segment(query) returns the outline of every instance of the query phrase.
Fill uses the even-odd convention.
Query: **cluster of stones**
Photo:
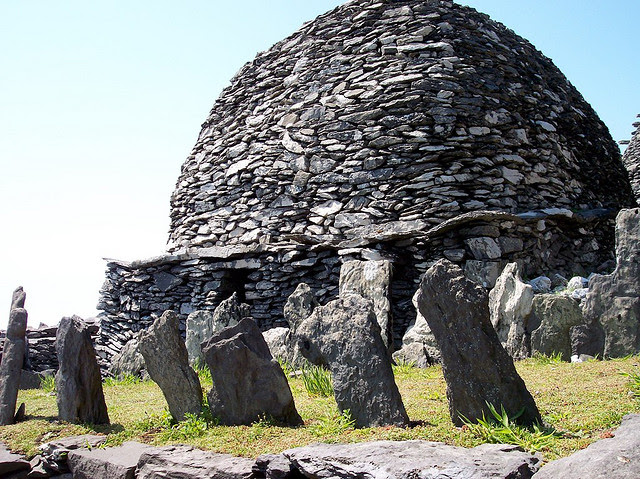
[[[166,310],[171,309],[179,315],[181,331],[186,332],[186,318],[195,311],[212,311],[235,291],[242,301],[251,305],[251,315],[263,331],[286,324],[282,314],[284,305],[302,278],[313,286],[314,295],[323,303],[336,296],[342,267],[350,261],[389,260],[392,274],[389,290],[390,322],[387,326],[391,343],[398,347],[407,328],[417,315],[411,299],[428,267],[443,256],[462,267],[467,275],[487,287],[492,287],[506,263],[517,261],[526,275],[534,277],[546,272],[556,272],[569,276],[575,272],[585,275],[611,260],[614,240],[613,227],[615,212],[602,209],[580,214],[559,209],[516,214],[493,212],[468,213],[431,228],[423,221],[395,223],[384,228],[366,228],[350,239],[337,244],[326,243],[287,245],[254,245],[204,248],[135,262],[109,261],[106,281],[100,293],[101,331],[97,349],[103,360],[108,361],[139,331],[148,327]]]

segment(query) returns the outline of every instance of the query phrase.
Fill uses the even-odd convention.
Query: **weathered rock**
[[[579,356],[586,355],[594,357],[598,356],[602,358],[602,352],[604,348],[605,333],[601,325],[597,321],[593,321],[581,324],[570,328],[570,337],[572,356]]]
[[[442,443],[413,440],[411,441],[380,441],[352,444],[317,444],[284,451],[281,456],[285,458],[287,462],[270,457],[265,460],[258,458],[258,465],[262,466],[266,479],[281,479],[289,463],[294,473],[287,477],[330,478],[355,479],[364,477],[377,478],[411,479],[415,478],[480,479],[486,478],[519,479],[530,479],[539,467],[539,459],[523,451],[516,446],[492,444],[486,444],[470,449],[446,445]]]
[[[533,292],[537,294],[545,294],[551,292],[552,283],[551,279],[546,276],[539,276],[529,281],[529,285],[533,288]]]
[[[390,261],[384,260],[377,261],[348,261],[343,264],[340,271],[339,292],[340,297],[351,294],[358,294],[372,301],[377,320],[385,346],[390,347],[391,343],[392,320],[390,299],[390,287],[392,275],[392,265]]]
[[[240,302],[237,293],[233,293],[231,297],[221,302],[213,312],[203,310],[193,312],[187,317],[186,326],[186,346],[188,353],[190,365],[203,360],[201,348],[201,344],[223,329],[236,324],[244,318],[250,316],[250,310],[248,305]]]
[[[572,354],[571,329],[585,323],[579,303],[569,297],[550,294],[543,294],[534,296],[531,316],[529,322],[531,349],[531,354],[540,353],[548,356],[560,353],[563,361],[569,361]]]
[[[24,308],[19,307],[11,309],[6,335],[4,342],[2,359],[0,363],[0,425],[14,424],[15,420],[16,405],[21,375],[26,347],[25,337],[28,313]],[[16,300],[16,294],[14,291],[14,299],[13,303],[20,304],[24,304],[24,299],[20,299]]]
[[[315,308],[319,305],[310,287],[305,283],[300,283],[292,294],[288,297],[284,307],[284,317],[292,331],[294,333],[298,325],[312,313]]]
[[[614,437],[600,440],[581,450],[567,457],[551,462],[545,466],[535,475],[535,479],[637,479],[640,471],[640,424],[640,414],[632,414],[624,417],[621,425],[614,433]]]
[[[595,321],[601,324],[605,335],[604,346],[601,356],[608,357],[620,357],[640,352],[640,208],[619,211],[616,221],[616,246],[617,266],[611,275],[596,275],[589,281],[589,290],[583,306],[584,315],[588,322]]]
[[[77,449],[69,452],[67,458],[69,468],[73,474],[74,479],[134,479],[138,461],[143,453],[155,449],[151,446],[135,442],[126,442],[118,447],[100,449],[102,448],[90,449]]]
[[[189,446],[166,446],[158,448],[154,448],[143,453],[138,462],[136,479],[165,479],[169,478],[192,479],[212,478],[221,479],[248,479],[252,477],[252,470],[253,460],[229,455],[202,451]]]
[[[95,424],[109,424],[109,418],[102,388],[101,376],[94,349],[88,328],[81,318],[74,316],[62,318],[58,327],[56,342],[56,350],[59,364],[59,368],[55,378],[58,413],[59,418],[71,422],[77,422]]]
[[[42,376],[38,373],[28,370],[22,369],[20,374],[20,378],[19,387],[21,390],[34,389],[39,389],[41,386],[41,382]]]
[[[353,294],[340,297],[324,306],[316,308],[311,316],[304,320],[299,326],[296,333],[299,346],[303,355],[314,364],[325,364],[331,369],[334,394],[338,407],[342,412],[348,409],[357,427],[365,427],[387,425],[404,425],[408,423],[408,418],[394,378],[386,347],[380,335],[380,330],[371,301],[358,295]]]
[[[279,364],[272,356],[261,332],[253,320],[245,318],[236,325],[223,330],[204,343],[202,349],[206,363],[211,371],[213,386],[207,397],[212,415],[220,419],[222,424],[229,425],[251,424],[264,416],[269,416],[286,424],[295,425],[301,424],[302,420],[296,410],[293,398],[286,378]]]
[[[28,471],[30,467],[29,462],[22,456],[13,453],[8,449],[4,443],[0,442],[0,477],[22,471]]]
[[[139,333],[139,349],[144,358],[148,373],[152,380],[156,382],[161,389],[166,400],[171,414],[176,421],[183,421],[186,413],[200,414],[202,409],[202,392],[198,376],[189,365],[186,347],[180,335],[178,315],[169,309],[146,330]]]
[[[417,306],[417,291],[412,298],[413,305],[416,309],[416,319],[412,322],[403,336],[401,349],[393,353],[393,360],[413,363],[417,367],[424,368],[439,362],[440,360],[440,352],[438,348],[437,342],[426,320],[421,314]]]
[[[463,425],[462,416],[474,421],[490,414],[487,403],[498,407],[502,406],[510,416],[514,416],[523,409],[520,421],[526,425],[541,421],[540,414],[531,395],[516,370],[512,359],[501,345],[489,318],[488,295],[479,285],[465,278],[461,269],[447,260],[440,260],[428,270],[422,279],[417,299],[419,310],[426,319],[439,345],[442,357],[443,371],[447,386],[450,416],[454,424]]]
[[[517,263],[508,263],[497,280],[495,286],[489,293],[489,306],[491,322],[502,345],[513,358],[521,359],[530,355],[529,339],[527,333],[527,323],[532,310],[534,295],[533,287],[522,281]]]
[[[10,311],[14,309],[20,309],[20,308],[24,309],[25,305],[26,298],[26,294],[24,291],[22,286],[17,287],[12,294],[12,299],[11,304]]]
[[[83,435],[79,436],[72,436],[58,439],[38,446],[41,453],[42,464],[45,470],[62,474],[69,471],[67,460],[69,452],[75,450],[83,448],[95,448],[102,445],[106,440],[106,436],[92,435]]]
[[[123,377],[129,375],[143,378],[147,377],[145,361],[139,349],[139,341],[134,337],[127,342],[120,352],[113,357],[108,370],[108,373],[114,377]]]
[[[276,327],[268,330],[262,333],[265,341],[269,349],[272,356],[277,359],[289,362],[290,352],[290,336],[291,332],[290,328],[280,327]]]

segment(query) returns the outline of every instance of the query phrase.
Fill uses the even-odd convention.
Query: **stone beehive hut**
[[[635,131],[632,135],[632,137],[624,154],[623,158],[623,162],[629,174],[630,179],[635,197],[640,206],[640,121],[635,123],[634,122]]]
[[[253,315],[264,329],[279,323],[284,299],[301,280],[310,283],[322,301],[337,293],[340,264],[348,259],[389,259],[395,265],[391,288],[396,340],[415,314],[410,300],[421,272],[442,255],[462,265],[469,275],[489,286],[506,260],[520,260],[527,275],[556,271],[566,274],[592,270],[612,256],[612,216],[633,199],[617,146],[592,109],[550,60],[507,28],[472,9],[444,0],[368,0],[351,2],[319,17],[244,66],[217,100],[180,175],[172,200],[168,255],[133,263],[111,261],[100,305],[103,310],[103,344],[106,357],[119,349],[125,340],[168,307],[180,311],[183,318],[195,309],[211,309],[235,290],[252,306]]]

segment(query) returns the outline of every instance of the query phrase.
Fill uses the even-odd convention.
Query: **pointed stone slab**
[[[59,368],[55,378],[57,402],[59,418],[66,421],[78,423],[103,424],[109,424],[109,417],[102,387],[102,381],[95,350],[92,343],[88,325],[78,316],[62,318],[58,327],[56,338],[56,351],[59,364]]]
[[[6,425],[13,424],[15,420],[16,406],[22,367],[23,367],[26,344],[25,338],[28,314],[26,310],[22,308],[15,308],[11,310],[5,339],[2,360],[0,364],[0,425]]]
[[[446,260],[440,260],[427,271],[423,277],[417,297],[418,310],[426,319],[439,345],[452,422],[460,427],[463,423],[462,416],[474,421],[491,415],[486,403],[491,404],[497,408],[504,407],[511,418],[524,409],[519,421],[524,424],[542,423],[541,417],[533,398],[516,370],[512,359],[502,346],[489,318],[488,296],[486,290],[465,277],[461,268]]]
[[[140,332],[138,338],[140,351],[144,359],[148,373],[152,380],[156,382],[161,389],[168,404],[169,410],[175,420],[182,421],[187,413],[196,415],[201,413],[202,405],[202,391],[198,376],[189,365],[187,349],[180,335],[179,324],[179,319],[176,313],[169,309],[146,330]]]

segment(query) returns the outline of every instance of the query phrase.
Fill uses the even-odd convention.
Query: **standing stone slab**
[[[189,363],[193,365],[198,361],[203,359],[201,348],[201,344],[223,329],[236,324],[244,318],[250,316],[250,312],[249,305],[240,302],[236,292],[231,297],[221,302],[213,312],[202,310],[195,311],[188,316],[186,323],[186,346],[189,358]]]
[[[377,321],[381,330],[381,336],[387,349],[391,343],[392,323],[390,296],[390,288],[392,273],[392,263],[386,260],[372,261],[359,261],[355,260],[346,262],[341,266],[339,285],[339,295],[358,294],[372,301]]]
[[[616,246],[617,266],[611,275],[600,275],[593,277],[589,283],[589,289],[583,308],[584,315],[588,322],[595,321],[600,322],[605,334],[603,353],[604,357],[620,357],[640,352],[640,208],[621,210],[616,219]]]
[[[171,414],[176,421],[183,421],[186,413],[197,415],[201,413],[202,405],[202,392],[198,376],[189,365],[187,351],[179,330],[179,318],[175,312],[168,310],[146,330],[140,332],[138,338],[140,351],[144,358],[148,373],[152,380],[156,382],[161,389],[166,400]]]
[[[543,467],[536,475],[534,479],[637,479],[640,475],[640,419],[638,414],[624,416],[621,426],[614,433],[614,437],[600,440],[581,450],[567,457],[551,462]]]
[[[2,360],[0,364],[0,425],[6,425],[15,423],[15,416],[17,399],[26,346],[26,342],[25,338],[28,313],[23,307],[17,307],[11,310],[3,349]],[[12,305],[17,303],[13,300]],[[25,304],[23,299],[21,304]]]
[[[261,456],[257,462],[257,468],[264,471],[266,479],[280,479],[284,477],[330,478],[355,479],[366,478],[413,479],[417,478],[432,479],[530,479],[539,467],[539,458],[524,452],[516,446],[500,444],[486,444],[470,449],[420,440],[409,441],[380,441],[352,444],[316,444],[284,451],[281,456],[284,460],[271,456],[266,461]]]
[[[532,310],[534,295],[532,286],[522,281],[517,263],[509,263],[498,278],[494,287],[489,293],[489,306],[491,322],[495,329],[502,345],[513,358],[522,359],[530,355],[529,337],[527,333],[527,323]]]
[[[293,398],[285,375],[277,361],[273,358],[259,328],[252,319],[245,318],[236,325],[223,330],[202,345],[202,350],[207,364],[211,371],[213,382],[212,388],[208,395],[208,402],[212,415],[218,418],[222,424],[229,425],[251,424],[264,416],[269,416],[288,425],[302,425],[302,420],[296,410]]]
[[[570,361],[572,354],[577,354],[572,349],[571,332],[573,328],[584,324],[584,319],[579,303],[570,297],[550,294],[541,294],[534,297],[529,325],[532,330],[530,334],[531,346],[531,354],[543,354],[549,356],[559,353],[564,361]]]
[[[305,283],[300,283],[292,294],[288,297],[283,310],[284,317],[287,322],[288,323],[292,333],[295,333],[298,325],[305,319],[312,314],[313,311],[319,304],[314,295],[310,287]]]
[[[170,478],[191,479],[213,478],[218,479],[249,479],[254,477],[252,473],[253,460],[229,455],[202,451],[189,446],[168,446],[150,449],[142,454],[138,462],[136,479],[166,479]]]
[[[59,364],[59,368],[55,378],[57,397],[58,414],[60,419],[72,422],[99,424],[109,424],[109,419],[102,387],[101,376],[88,326],[78,316],[62,318],[58,327],[56,338],[56,351]]]
[[[401,426],[408,424],[408,417],[395,381],[386,346],[381,337],[372,301],[351,293],[314,310],[313,314],[301,323],[296,333],[302,354],[313,363],[327,365],[331,371],[335,397],[338,407],[342,412],[348,409],[357,427],[367,427],[389,425]]]
[[[465,277],[461,269],[447,260],[440,260],[425,273],[421,282],[418,297],[418,308],[427,321],[439,344],[442,357],[443,371],[447,386],[450,416],[455,425],[463,425],[462,415],[474,421],[490,415],[487,402],[498,408],[502,406],[510,416],[514,416],[523,408],[523,413],[519,420],[524,424],[542,423],[540,414],[531,395],[514,367],[513,360],[501,345],[497,335],[489,319],[488,296],[484,289]]]

